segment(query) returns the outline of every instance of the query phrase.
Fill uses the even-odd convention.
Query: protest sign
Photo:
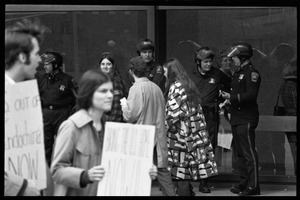
[[[112,122],[107,122],[105,128],[105,132],[103,149],[101,165],[104,167],[106,172],[104,178],[99,182],[97,196],[150,196],[151,190],[151,179],[149,173],[149,171],[153,164],[153,155],[155,131],[155,126],[145,125],[137,125]]]
[[[5,88],[5,170],[15,173],[15,174],[27,179],[31,185],[39,189],[43,189],[46,188],[46,168],[44,144],[43,122],[40,99],[36,80],[30,80],[11,85],[6,85]]]

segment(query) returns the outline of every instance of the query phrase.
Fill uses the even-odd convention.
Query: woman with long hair
[[[102,149],[104,134],[104,125],[103,114],[111,109],[113,97],[113,85],[109,76],[101,71],[93,70],[89,70],[83,74],[79,83],[79,87],[77,97],[77,103],[79,110],[62,123],[59,129],[52,157],[51,172],[55,183],[54,196],[96,196],[97,192],[98,182],[101,181],[105,174],[105,170],[101,165]]]
[[[116,65],[115,64],[114,56],[109,52],[103,52],[98,63],[98,67],[96,67],[102,71],[102,72],[107,73],[110,77],[113,83],[113,90],[114,96],[113,103],[111,111],[106,112],[104,116],[106,121],[120,122],[124,122],[124,121],[121,108],[120,101],[123,97],[127,97],[128,93],[126,86]]]
[[[190,196],[194,194],[191,187],[190,181],[199,181],[203,184],[210,177],[217,175],[218,172],[212,146],[209,138],[205,120],[202,109],[198,91],[194,83],[190,78],[179,61],[175,58],[171,58],[164,63],[164,68],[166,71],[167,80],[165,93],[166,103],[166,123],[168,146],[168,163],[172,176],[172,178],[177,186],[177,192],[179,196]]]

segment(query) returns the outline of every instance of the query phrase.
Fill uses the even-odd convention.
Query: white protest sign
[[[36,80],[31,80],[5,86],[5,170],[12,172],[28,180],[31,185],[39,189],[43,189],[46,188],[46,168],[44,144],[43,122],[40,99]]]
[[[123,123],[107,122],[105,126],[105,132],[103,149],[101,165],[104,166],[106,172],[104,178],[99,182],[97,196],[150,196],[151,192],[151,179],[149,173],[149,171],[153,164],[153,155],[155,131],[155,126],[147,125],[136,125]]]

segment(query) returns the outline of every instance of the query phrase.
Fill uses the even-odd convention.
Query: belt
[[[48,106],[44,106],[41,108],[45,109],[56,110],[65,109],[69,109],[70,108],[69,104],[68,106],[56,106],[50,105]]]

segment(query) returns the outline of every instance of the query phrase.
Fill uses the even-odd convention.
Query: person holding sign
[[[167,168],[167,152],[168,154],[167,144],[166,131],[164,123],[165,117],[164,110],[165,104],[163,94],[160,88],[154,83],[150,81],[147,77],[147,66],[143,58],[138,56],[131,59],[129,63],[129,74],[133,77],[134,81],[134,85],[130,88],[127,101],[122,101],[121,103],[123,114],[124,120],[130,123],[136,124],[153,125],[156,127],[155,134],[155,139],[154,156],[153,160],[155,165],[157,165],[158,169],[158,174],[157,178],[164,196],[176,196],[174,188],[170,174]]]
[[[173,57],[165,62],[164,66],[167,72],[167,83],[165,95],[166,101],[166,120],[165,122],[167,130],[168,146],[168,156],[169,166],[168,168],[171,172],[172,178],[176,181],[177,189],[178,196],[193,196],[194,193],[190,184],[190,181],[203,181],[210,177],[216,176],[218,173],[212,145],[210,141],[205,119],[200,102],[198,91],[194,83],[190,78],[178,60]],[[209,187],[206,193],[210,192]]]
[[[77,98],[77,105],[79,110],[62,123],[59,128],[57,138],[55,142],[51,167],[51,171],[55,182],[54,191],[54,196],[97,196],[98,182],[102,180],[105,175],[105,170],[101,163],[102,151],[104,135],[104,113],[111,110],[113,99],[113,84],[108,74],[105,73],[99,70],[89,70],[83,74],[79,82]],[[156,175],[155,169],[149,173],[153,179]]]
[[[42,41],[47,28],[41,25],[37,22],[32,22],[26,19],[11,27],[5,28],[5,87],[11,85],[27,80],[34,79],[36,71],[36,69],[41,61],[39,54],[40,49],[39,45]],[[28,180],[19,176],[12,172],[5,169],[4,176],[4,196],[38,196],[43,195],[52,196],[53,185],[52,178],[48,167],[46,164],[47,182],[47,187],[45,190],[41,191],[30,184]]]
[[[95,70],[89,70],[83,74],[79,83],[77,101],[78,111],[72,115],[60,125],[54,147],[52,159],[51,170],[55,183],[54,194],[56,196],[96,196],[98,183],[102,179],[105,174],[104,168],[100,165],[104,132],[104,128],[103,113],[111,109],[113,97],[113,86],[110,77],[105,73]]]

